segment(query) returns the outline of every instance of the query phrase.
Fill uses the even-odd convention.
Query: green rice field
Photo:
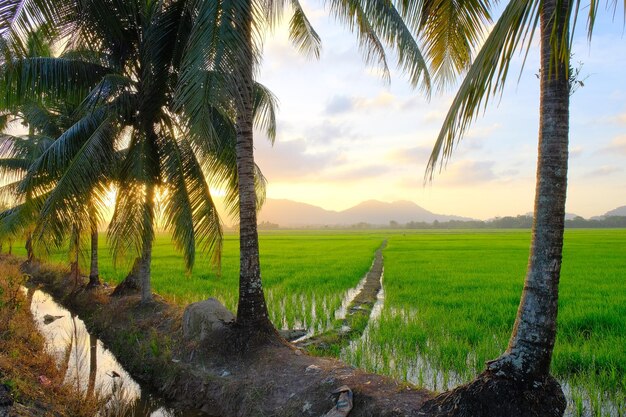
[[[318,332],[328,328],[348,291],[356,286],[369,268],[375,251],[386,237],[389,241],[384,253],[383,294],[363,336],[341,352],[343,359],[365,369],[386,374],[436,390],[443,390],[470,379],[483,368],[485,361],[497,357],[506,347],[519,301],[527,262],[530,237],[530,231],[396,231],[264,231],[260,237],[262,273],[272,319],[279,328],[306,327]],[[568,416],[626,416],[626,229],[603,230],[567,230],[560,288],[558,330],[552,372],[563,383],[568,399]],[[156,242],[153,259],[153,289],[164,297],[182,304],[210,297],[220,298],[231,310],[236,308],[238,268],[238,242],[236,235],[226,235],[222,273],[220,277],[201,255],[192,274],[185,274],[182,259],[172,248],[168,236],[160,235]],[[109,281],[120,282],[126,271],[113,269],[106,247],[103,243],[100,273]],[[62,261],[64,255],[54,254],[53,260]]]

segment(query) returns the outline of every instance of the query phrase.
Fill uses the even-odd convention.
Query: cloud
[[[350,124],[337,123],[332,120],[324,119],[320,123],[299,130],[303,132],[299,134],[306,136],[307,142],[319,144],[327,144],[332,142],[336,142],[341,139],[345,139],[352,140],[359,137],[351,128]]]
[[[387,155],[387,159],[393,163],[414,165],[419,164],[426,164],[432,152],[432,148],[425,146],[417,146],[415,147],[400,149],[391,152]]]
[[[311,153],[308,149],[307,142],[303,139],[298,140],[284,141],[277,141],[273,147],[263,142],[258,142],[255,156],[256,160],[262,171],[269,181],[288,181],[315,176],[326,169],[341,162],[345,158],[341,153],[333,152],[321,152]]]
[[[608,146],[604,147],[602,150],[603,152],[608,153],[614,154],[616,153],[626,155],[626,135],[621,135],[616,137],[610,142]]]
[[[330,180],[343,181],[353,181],[362,180],[375,177],[378,177],[391,171],[392,167],[380,164],[370,165],[353,168],[349,168],[335,173],[328,173],[325,177]]]
[[[580,146],[575,146],[577,147],[572,147],[569,152],[569,157],[572,158],[576,158],[580,156],[583,152],[583,148]]]
[[[419,105],[420,101],[414,97],[402,99],[384,89],[374,97],[363,97],[339,95],[333,96],[328,102],[325,109],[326,114],[333,115],[341,114],[357,110],[359,111],[378,110],[408,111],[414,109]]]
[[[350,111],[354,109],[354,98],[342,95],[337,96],[333,96],[329,101],[326,106],[325,110],[326,114],[333,115],[345,113]]]
[[[616,115],[609,118],[609,121],[617,124],[622,125],[626,124],[626,113],[621,113],[623,114]]]
[[[603,166],[585,174],[585,177],[602,177],[610,175],[624,170],[620,167],[612,166]]]
[[[626,125],[626,113],[623,113],[619,114],[615,114],[608,116],[603,116],[593,120],[595,123],[602,124],[625,125]]]
[[[446,186],[455,186],[453,187],[473,185],[491,182],[499,178],[494,171],[495,162],[491,161],[476,161],[466,160],[450,163],[442,173],[435,177],[434,182]]]

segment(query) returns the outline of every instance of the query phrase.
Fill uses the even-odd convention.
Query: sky
[[[456,85],[441,94],[434,93],[429,101],[421,91],[412,88],[403,74],[392,67],[391,83],[384,82],[377,68],[366,66],[355,36],[329,16],[321,1],[305,0],[302,5],[322,40],[322,53],[319,61],[302,55],[289,43],[286,22],[266,39],[262,67],[257,79],[270,88],[279,99],[278,134],[273,147],[259,131],[255,138],[256,159],[269,182],[267,196],[305,202],[328,209],[341,210],[371,199],[385,201],[410,200],[431,211],[483,219],[528,213],[533,209],[537,148],[539,91],[538,68],[538,46],[531,47],[523,73],[519,74],[524,56],[516,56],[502,97],[494,99],[461,141],[445,169],[436,175],[432,183],[424,185],[425,169],[432,147],[455,91]],[[616,21],[607,13],[597,22],[592,43],[587,41],[583,18],[574,39],[574,63],[583,62],[581,73],[585,85],[571,97],[570,159],[567,212],[590,217],[626,204],[626,102],[626,42],[621,16],[618,10]]]

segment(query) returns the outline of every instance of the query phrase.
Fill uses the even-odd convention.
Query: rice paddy
[[[366,232],[312,231],[281,231],[263,232],[260,240],[262,271],[271,317],[278,328],[305,327],[319,332],[329,327],[349,290],[357,286],[370,266],[374,253],[384,238],[388,238],[388,245],[384,252],[384,295],[375,306],[377,317],[369,323],[365,333],[341,352],[341,357],[357,366],[437,390],[443,390],[470,379],[483,368],[485,361],[497,357],[506,347],[519,301],[527,262],[530,231],[395,231]],[[564,385],[568,400],[568,416],[626,416],[626,229],[609,230],[567,230],[560,288],[558,334],[551,371]],[[181,257],[172,249],[167,236],[157,238],[153,260],[153,290],[163,296],[182,304],[214,296],[231,309],[236,309],[239,252],[236,236],[226,235],[222,273],[220,277],[201,256],[192,274],[186,276]],[[126,271],[113,269],[107,251],[103,246],[100,273],[109,280],[119,283]],[[54,255],[54,259],[63,260],[62,255]]]

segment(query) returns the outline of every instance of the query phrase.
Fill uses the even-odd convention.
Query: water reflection
[[[65,382],[73,385],[88,398],[95,396],[105,399],[105,408],[99,412],[101,417],[111,417],[115,416],[130,417],[194,417],[206,415],[200,412],[176,410],[165,406],[163,402],[142,388],[123,368],[117,361],[113,354],[103,346],[102,342],[88,332],[84,322],[78,317],[55,302],[50,295],[39,290],[27,289],[26,293],[31,306],[31,311],[40,331],[47,341],[47,349],[56,359],[61,372],[65,377]]]

